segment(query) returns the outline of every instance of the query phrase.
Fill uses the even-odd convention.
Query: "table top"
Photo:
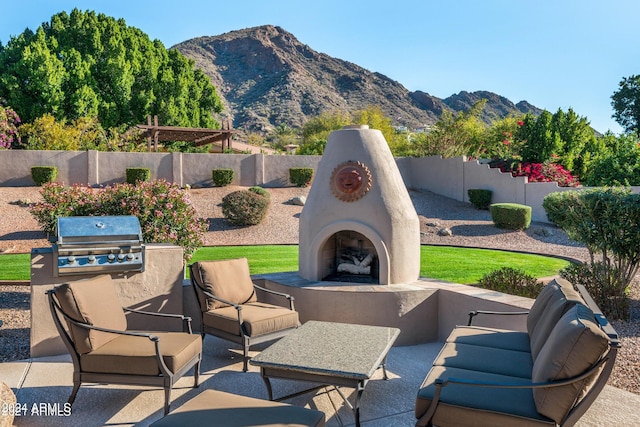
[[[308,321],[251,359],[249,363],[261,367],[328,375],[361,380],[368,380],[379,367],[401,331],[397,328],[315,321]]]

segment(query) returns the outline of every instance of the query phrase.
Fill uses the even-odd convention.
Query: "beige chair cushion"
[[[528,332],[507,330],[503,329],[495,328],[472,326],[457,326],[448,337],[446,341],[448,342],[506,349],[530,353],[530,344]]]
[[[104,328],[123,331],[128,327],[125,314],[110,275],[105,274],[88,279],[84,279],[63,284],[58,287],[55,293],[62,309],[68,316],[77,321]],[[85,329],[68,323],[71,337],[76,349],[79,354],[89,353],[116,338],[117,334]]]
[[[256,301],[256,297],[249,270],[248,262],[246,258],[239,258],[237,259],[214,261],[203,261],[196,263],[194,270],[198,272],[196,279],[199,284],[209,292],[218,297],[236,304],[243,304]],[[210,310],[226,306],[228,305],[209,298],[207,302],[206,310]]]
[[[433,419],[433,425],[442,426],[556,426],[551,420],[539,414],[536,409],[532,396],[531,389],[525,388],[515,389],[488,388],[450,384],[442,388],[438,406]],[[427,375],[418,392],[415,407],[415,417],[419,418],[426,413],[434,397],[435,390],[434,381],[439,378],[463,378],[469,380],[483,382],[495,382],[517,384],[530,384],[529,379],[468,370],[443,366],[433,366]]]
[[[248,336],[254,337],[285,329],[298,327],[299,323],[298,313],[289,309],[278,306],[265,303],[255,302],[243,304],[242,313],[243,325]],[[241,332],[238,320],[237,310],[234,307],[228,306],[222,308],[211,310],[203,314],[203,323],[207,326],[224,331],[231,334],[240,336]]]
[[[161,374],[156,358],[155,343],[145,337],[140,337],[125,335],[120,335],[92,352],[81,356],[80,363],[83,372],[89,372],[115,374],[147,375],[156,376]],[[172,373],[177,371],[202,352],[202,340],[200,335],[180,332],[160,332],[152,334],[160,338],[160,350],[165,364]]]
[[[459,343],[447,342],[443,347],[433,363],[433,366],[443,366],[473,371],[490,373],[528,379],[531,378],[532,364],[531,353],[500,348],[490,347]]]
[[[537,299],[528,316],[527,323],[532,357],[535,360],[557,322],[570,308],[577,304],[584,304],[584,300],[568,281],[558,278],[551,281],[543,290],[540,295],[547,300],[544,306],[537,304]]]
[[[581,374],[592,367],[609,348],[609,339],[596,323],[593,313],[588,307],[578,304],[567,311],[558,322],[552,331],[534,362],[532,373],[532,382],[546,382],[570,378]],[[591,378],[565,386],[534,390],[535,404],[539,412],[559,423],[564,417],[573,405],[575,401],[584,395],[595,378]]]
[[[253,398],[210,389],[204,391],[165,417],[152,424],[153,427],[186,426],[194,427],[203,426],[238,427],[256,426],[269,427],[325,427],[325,414],[317,410],[304,408],[287,404]]]

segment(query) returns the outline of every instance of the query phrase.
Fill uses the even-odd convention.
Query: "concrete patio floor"
[[[15,426],[146,426],[162,417],[163,390],[140,387],[97,385],[81,386],[70,416],[47,416],[31,413],[34,404],[48,403],[62,407],[70,394],[72,382],[72,365],[68,356],[55,356],[24,361],[0,363],[0,379],[12,388],[20,405],[26,407],[28,414],[14,418]],[[367,386],[361,400],[361,420],[364,427],[414,426],[415,422],[413,411],[416,393],[440,347],[440,343],[425,344],[392,348],[388,356],[389,381],[383,380],[381,371],[377,372],[374,378]],[[257,367],[251,366],[249,372],[243,374],[240,349],[214,337],[207,336],[204,343],[204,358],[201,369],[201,386],[196,389],[192,389],[193,377],[187,376],[178,382],[172,393],[172,409],[177,408],[202,391],[209,388],[254,397],[267,399],[267,390]],[[582,427],[591,426],[640,426],[640,396],[608,386],[577,425]],[[345,405],[337,392],[328,387],[315,392],[294,398],[289,403],[321,410],[326,414],[327,427],[352,426],[355,422],[353,414]],[[279,396],[307,388],[309,384],[273,379],[274,395]],[[352,399],[354,390],[342,388]]]

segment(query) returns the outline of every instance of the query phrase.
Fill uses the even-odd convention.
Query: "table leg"
[[[388,380],[388,377],[386,369],[386,364],[387,356],[385,356],[382,362],[381,366],[383,370],[383,378],[384,380]]]
[[[360,401],[362,394],[363,393],[365,384],[363,382],[359,382],[356,391],[356,395],[354,409],[355,419],[355,423],[356,427],[360,427]]]
[[[272,387],[270,381],[268,377],[264,375],[261,375],[264,382],[266,386],[268,393],[268,400],[273,401],[273,392]]]

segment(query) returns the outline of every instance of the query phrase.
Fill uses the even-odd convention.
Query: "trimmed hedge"
[[[31,175],[33,180],[37,186],[41,186],[44,184],[54,182],[57,176],[58,171],[56,166],[35,166],[31,168]]]
[[[494,223],[496,227],[501,228],[518,230],[522,230],[526,229],[530,226],[532,210],[530,206],[513,203],[498,203],[490,205],[490,212]]]
[[[228,221],[235,225],[243,226],[256,225],[260,223],[266,215],[270,202],[268,198],[253,191],[245,190],[239,190],[227,194],[222,200],[222,210],[223,214]]]
[[[309,185],[313,177],[314,172],[314,168],[289,168],[289,178],[292,184],[296,185],[298,187],[305,187]]]
[[[149,168],[139,167],[126,168],[126,182],[134,185],[139,182],[145,182],[150,181],[151,173]]]
[[[233,182],[234,176],[234,170],[230,169],[213,169],[212,172],[212,179],[215,185],[220,187],[229,185]]]
[[[469,189],[468,191],[469,201],[478,209],[484,210],[488,210],[491,203],[492,194],[492,190],[482,189]]]

